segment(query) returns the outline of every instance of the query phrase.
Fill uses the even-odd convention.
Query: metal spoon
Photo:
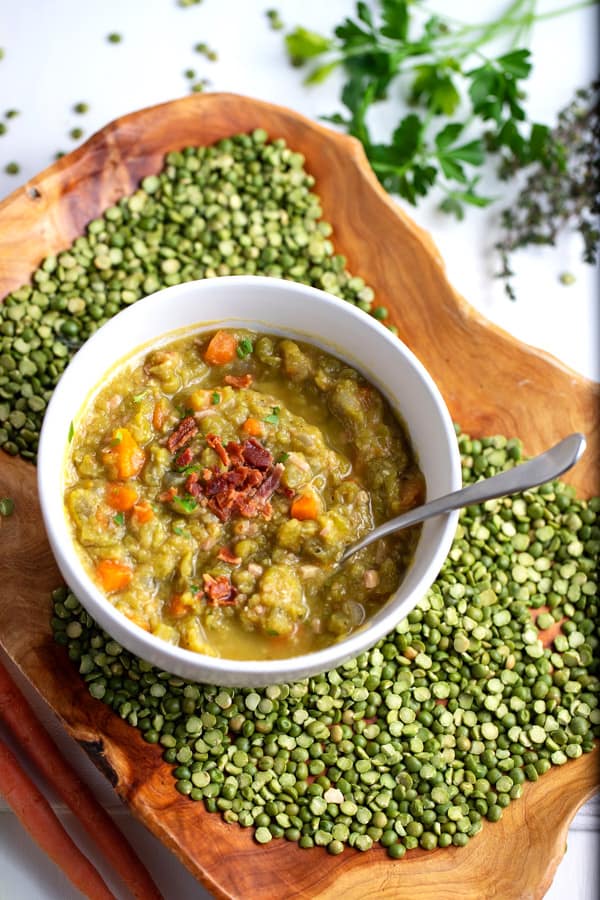
[[[395,532],[441,514],[492,499],[517,493],[555,479],[573,466],[579,459],[585,450],[586,442],[584,435],[579,433],[573,433],[545,452],[514,468],[441,497],[413,509],[379,526],[345,550],[338,564],[342,564],[352,555],[377,540]]]

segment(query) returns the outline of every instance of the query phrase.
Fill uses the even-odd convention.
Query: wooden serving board
[[[65,249],[90,220],[135,188],[142,177],[160,170],[164,153],[262,127],[304,154],[323,203],[324,217],[333,224],[335,247],[347,256],[349,269],[374,287],[379,302],[389,307],[401,336],[426,366],[442,390],[454,419],[473,435],[500,433],[522,437],[528,454],[536,453],[570,431],[583,431],[589,439],[588,452],[568,477],[584,497],[599,492],[600,460],[599,387],[542,352],[523,345],[481,317],[448,285],[439,255],[429,236],[416,226],[380,188],[357,141],[320,126],[287,109],[225,93],[190,97],[121,117],[0,203],[0,297],[23,283],[46,255]],[[411,852],[401,861],[391,861],[380,848],[365,854],[350,850],[335,858],[318,848],[308,851],[279,839],[259,848],[248,831],[227,824],[175,792],[170,770],[161,760],[159,751],[87,692],[61,648],[53,643],[50,630],[50,592],[61,581],[43,532],[33,466],[0,453],[0,495],[15,498],[15,515],[0,521],[0,644],[109,778],[122,799],[216,897],[240,900],[313,900],[337,897],[404,900],[540,898],[547,891],[563,852],[569,823],[578,808],[598,787],[598,750],[551,771],[535,784],[527,784],[522,800],[512,803],[500,823],[485,826],[466,848]]]

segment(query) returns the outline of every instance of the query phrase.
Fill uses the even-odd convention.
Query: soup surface
[[[377,611],[398,586],[415,550],[420,527],[406,530],[362,550],[336,572],[332,567],[346,546],[383,521],[423,501],[424,481],[404,428],[378,390],[344,362],[315,347],[288,339],[235,329],[179,339],[120,369],[84,412],[71,440],[66,471],[65,504],[74,540],[89,573],[117,609],[152,634],[193,651],[235,659],[263,659],[289,657],[316,650],[344,638]]]

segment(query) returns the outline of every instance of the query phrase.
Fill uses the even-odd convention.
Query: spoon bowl
[[[557,478],[573,466],[580,458],[586,449],[586,439],[582,433],[573,433],[543,453],[514,468],[478,482],[414,508],[377,527],[347,549],[340,558],[338,566],[346,562],[352,555],[379,539],[403,529],[439,515],[471,505],[526,490]]]

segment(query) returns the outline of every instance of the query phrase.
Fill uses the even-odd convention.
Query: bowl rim
[[[241,289],[246,285],[260,286],[263,290],[296,292],[317,299],[366,328],[371,329],[405,358],[427,389],[449,440],[450,491],[462,487],[460,458],[453,422],[438,387],[417,357],[401,340],[374,318],[346,301],[322,290],[299,282],[267,276],[233,275],[185,282],[156,291],[118,312],[90,336],[69,362],[53,392],[45,414],[39,441],[37,475],[39,499],[46,532],[59,569],[78,600],[102,628],[132,652],[156,666],[177,675],[185,668],[188,680],[194,680],[189,671],[198,670],[198,680],[206,679],[207,672],[223,678],[220,683],[247,686],[283,682],[329,670],[367,650],[399,624],[422,598],[437,576],[454,538],[459,511],[448,513],[436,546],[410,594],[399,603],[395,602],[397,591],[390,596],[376,622],[370,620],[346,638],[314,652],[271,660],[240,660],[206,655],[171,644],[147,632],[120,612],[95,584],[85,570],[69,534],[63,498],[63,472],[58,479],[49,449],[54,419],[61,411],[62,400],[73,377],[85,376],[86,348],[107,341],[110,334],[136,320],[145,309],[150,317],[153,307],[171,297],[196,291],[221,291],[234,284]],[[134,346],[128,355],[109,362],[100,380],[96,379],[90,384],[86,399],[72,417],[78,416],[104,379],[150,344],[162,343],[183,328],[217,327],[227,322],[227,313],[215,319],[202,318],[200,313],[194,325],[180,326]],[[64,467],[68,449],[67,435],[61,463]],[[301,330],[282,327],[281,332],[297,333]],[[388,401],[396,408],[395,400],[387,396]],[[278,323],[273,322],[273,332],[277,333]],[[247,322],[258,321],[249,314]],[[318,332],[314,337],[317,343],[321,338]],[[243,317],[229,317],[236,322]],[[66,549],[61,543],[67,537]],[[60,503],[51,502],[58,496]]]

